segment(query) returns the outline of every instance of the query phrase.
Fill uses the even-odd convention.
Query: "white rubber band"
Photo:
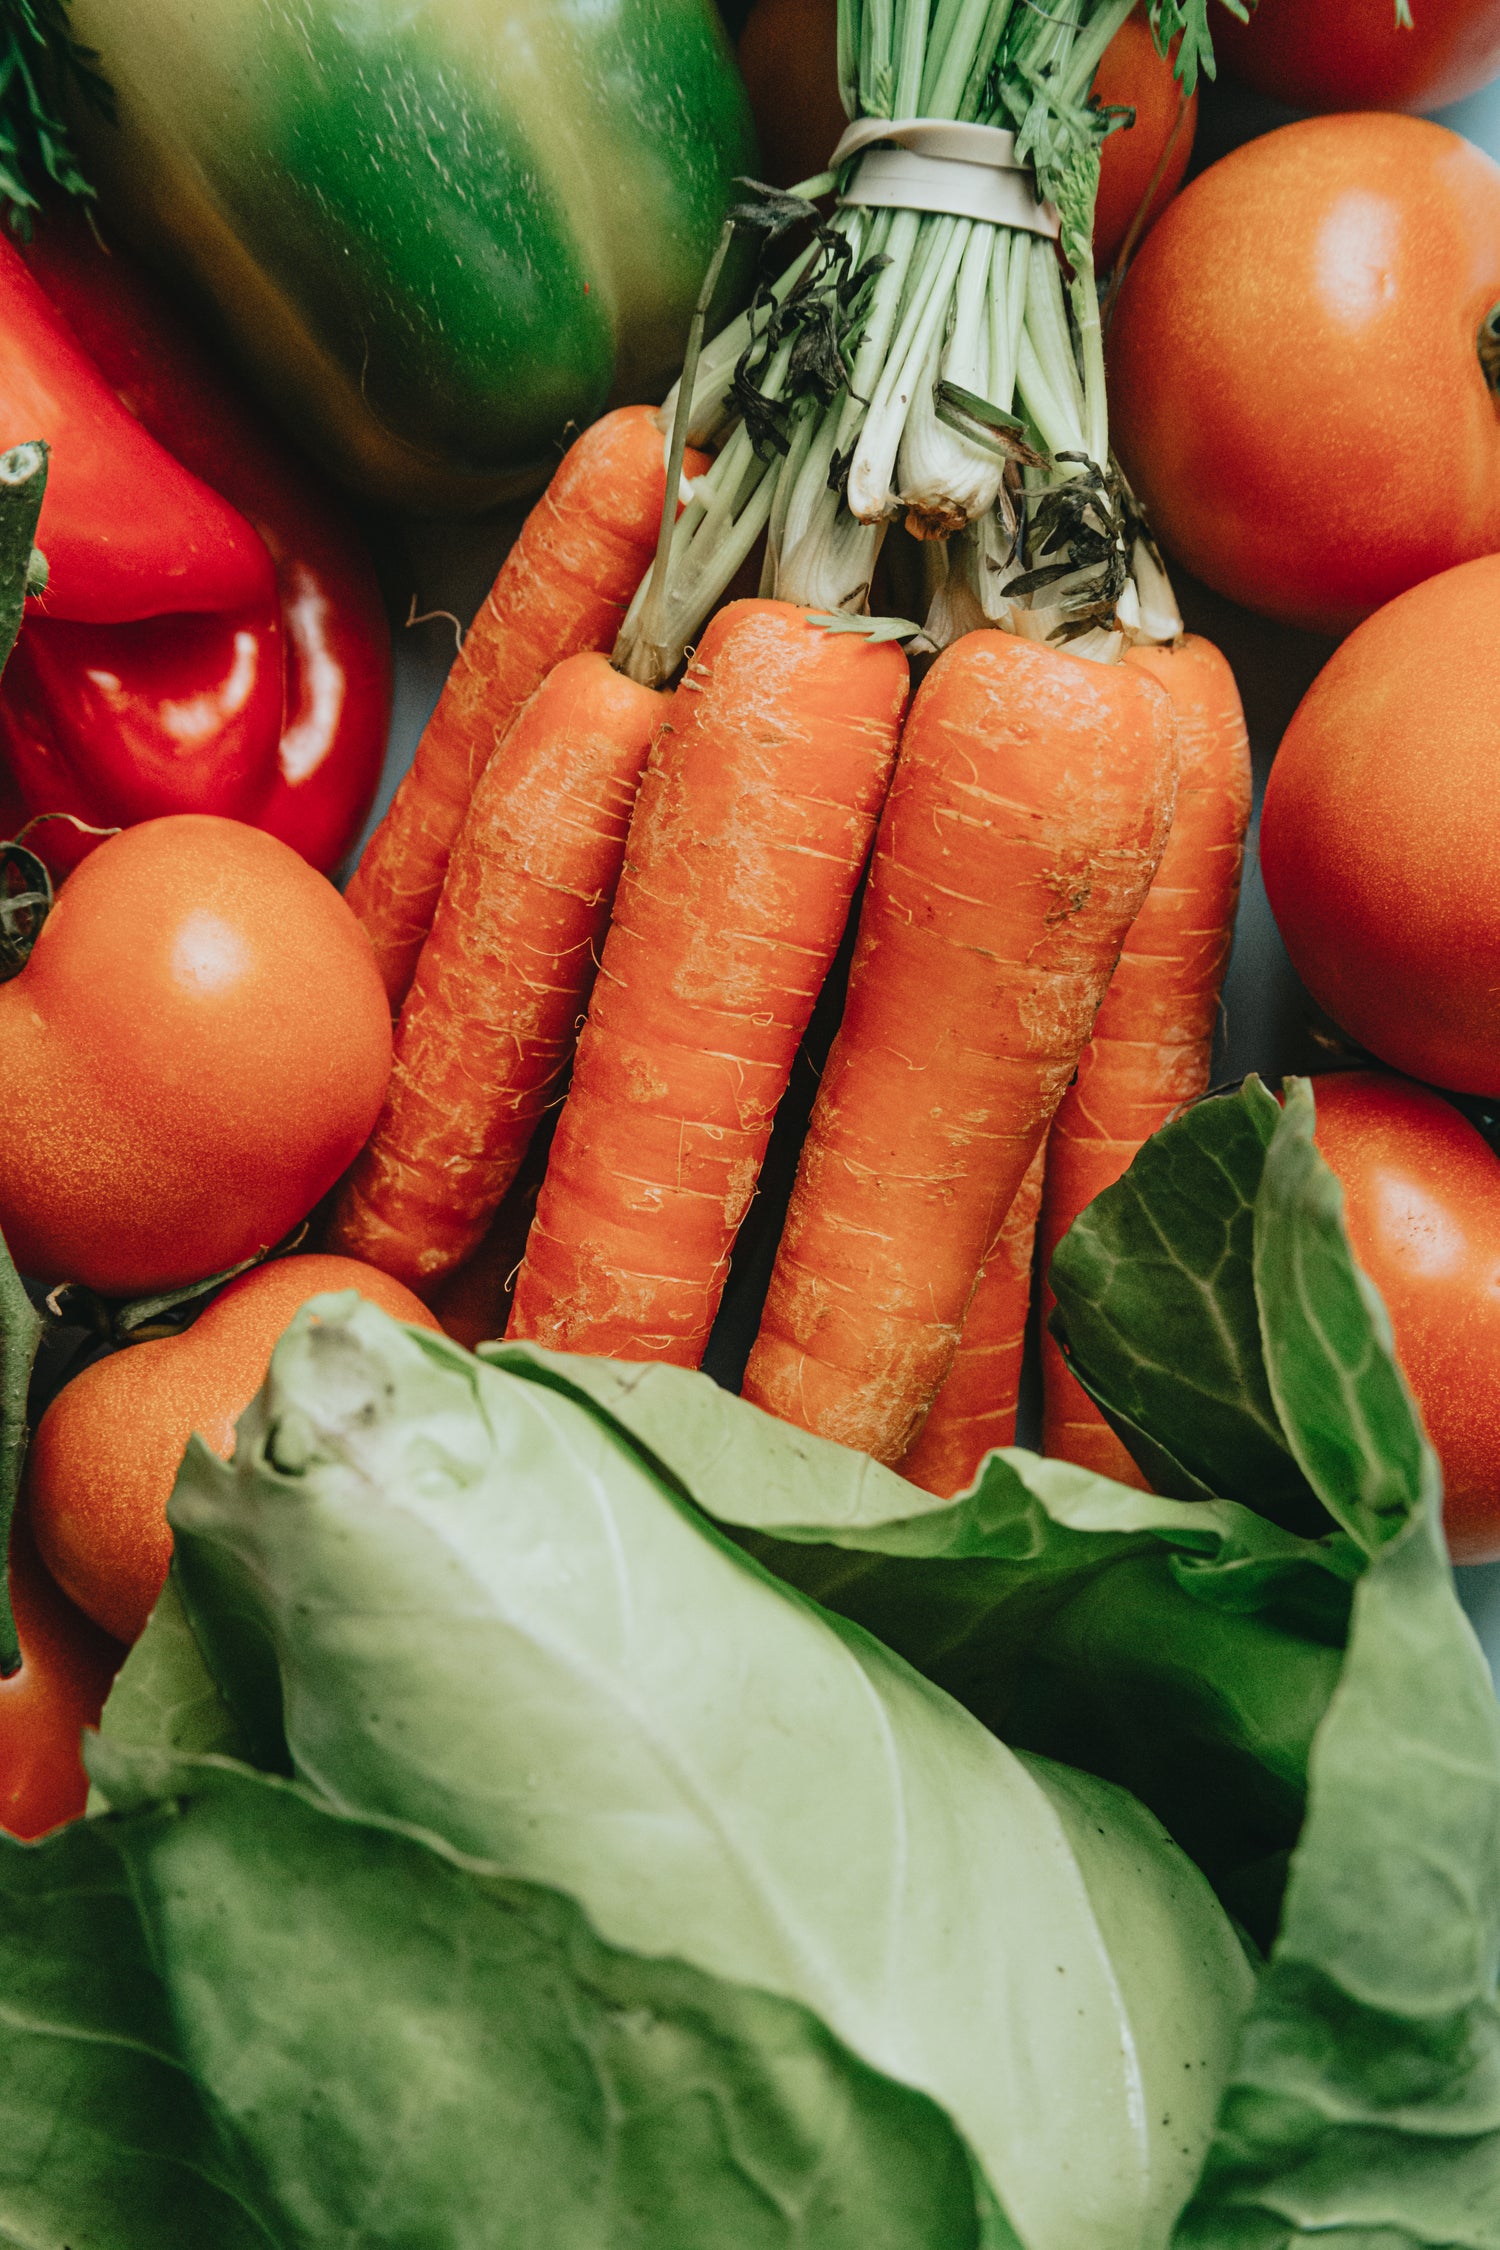
[[[1031,167],[1015,160],[1015,134],[1000,128],[948,120],[866,118],[849,125],[829,160],[830,171],[856,156],[861,156],[838,199],[840,204],[903,208],[940,213],[1010,227],[1057,240],[1062,225],[1055,207],[1038,199]]]

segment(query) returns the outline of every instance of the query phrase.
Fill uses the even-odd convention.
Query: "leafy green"
[[[191,1447],[171,1503],[179,1583],[195,1634],[259,1756],[284,1740],[299,1778],[335,1806],[402,1820],[579,1900],[607,1942],[649,1955],[671,1949],[703,1969],[800,2000],[869,2064],[934,2096],[965,2132],[1027,2250],[1155,2250],[1192,2184],[1250,1981],[1242,1951],[1204,1880],[1145,1811],[1106,1782],[1017,1756],[857,1626],[828,1618],[741,1553],[605,1417],[557,1389],[478,1362],[441,1337],[404,1329],[355,1296],[314,1300],[283,1336],[230,1464]]]
[[[1324,1499],[1373,1557],[1355,1592],[1352,1638],[1339,1686],[1313,1747],[1309,1813],[1293,1861],[1280,1932],[1248,2022],[1204,2176],[1174,2238],[1180,2250],[1276,2250],[1333,2237],[1349,2250],[1500,2250],[1500,1717],[1487,1667],[1458,1604],[1440,1535],[1438,1471],[1394,1359],[1384,1308],[1355,1265],[1342,1232],[1339,1190],[1312,1145],[1312,1089],[1294,1081],[1269,1151],[1256,1216],[1255,1262],[1271,1378],[1290,1441]]]
[[[1292,1080],[1256,1201],[1253,1264],[1268,1382],[1288,1443],[1330,1515],[1370,1554],[1403,1530],[1414,1512],[1440,1504],[1440,1473],[1395,1357],[1389,1320],[1377,1291],[1354,1263],[1343,1227],[1343,1190],[1314,1147],[1315,1101],[1307,1080]]]
[[[622,1365],[501,1343],[481,1355],[518,1376],[587,1401],[777,1574],[893,1646],[1007,1741],[1121,1782],[1149,1805],[1239,1914],[1266,1941],[1274,1929],[1280,1872],[1302,1821],[1308,1753],[1339,1674],[1359,1549],[1344,1536],[1306,1542],[1230,1501],[1187,1503],[1144,1493],[1016,1449],[992,1455],[972,1493],[942,1503],[864,1456],[790,1428],[680,1368]]]
[[[1432,1512],[1423,1512],[1405,1536],[1384,1548],[1358,1586],[1350,1651],[1340,1686],[1314,1749],[1309,1817],[1293,1863],[1280,1937],[1256,1998],[1203,2178],[1175,2239],[1181,2250],[1273,2250],[1332,2239],[1346,2250],[1498,2250],[1500,2232],[1500,1720],[1486,1665],[1456,1603]]]
[[[245,1757],[249,1749],[231,1711],[208,1670],[181,1603],[174,1577],[169,1576],[144,1630],[117,1675],[101,1716],[100,1734],[108,1740],[157,1750]]]
[[[62,110],[61,91],[70,79],[104,115],[113,116],[111,91],[96,69],[97,55],[70,36],[66,0],[0,0],[0,206],[4,206],[13,226],[21,226],[39,206],[33,190],[48,181],[67,194],[91,196],[94,191],[80,171]]]
[[[1282,1431],[1264,1365],[1253,1269],[1254,1214],[1266,1153],[1281,1113],[1273,1096],[1252,1076],[1239,1092],[1197,1104],[1148,1141],[1121,1180],[1090,1204],[1058,1247],[1049,1274],[1057,1304],[1051,1324],[1072,1370],[1128,1445],[1155,1488],[1188,1501],[1218,1495],[1236,1499],[1294,1531],[1316,1536],[1329,1522]]]
[[[986,2188],[950,2122],[932,2102],[871,2072],[796,2005],[717,1981],[672,1960],[642,1961],[600,1943],[573,1902],[462,1860],[430,1839],[336,1813],[295,1788],[228,1762],[97,1745],[92,1769],[116,1810],[27,1849],[0,1838],[0,2234],[33,2250],[161,2250],[162,2245],[299,2250],[356,2242],[385,2250],[500,2250],[603,2243],[686,2250],[720,2242],[757,2250],[1005,2250],[1006,2237]]]

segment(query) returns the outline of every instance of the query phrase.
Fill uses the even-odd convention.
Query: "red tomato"
[[[1439,1095],[1381,1072],[1360,1072],[1316,1078],[1316,1144],[1345,1189],[1347,1228],[1357,1261],[1377,1287],[1389,1312],[1396,1350],[1444,1470],[1444,1526],[1455,1561],[1478,1562],[1500,1559],[1500,1162],[1480,1134]]]
[[[1212,30],[1215,54],[1238,79],[1294,108],[1313,110],[1421,110],[1438,108],[1473,93],[1500,72],[1500,0],[1414,0],[1409,28],[1397,24],[1395,0],[1258,0],[1248,22],[1241,24],[1225,11],[1216,11]]]
[[[1359,1043],[1402,1071],[1458,1090],[1500,1097],[1500,834],[1491,815],[1500,693],[1500,555],[1446,571],[1380,610],[1333,654],[1294,715],[1274,762],[1263,810],[1259,849],[1267,894],[1292,961],[1315,998]]]
[[[1096,73],[1092,94],[1101,106],[1134,108],[1134,124],[1111,133],[1103,144],[1094,229],[1095,262],[1101,271],[1110,268],[1119,254],[1160,165],[1162,170],[1141,231],[1153,224],[1179,189],[1191,155],[1197,118],[1197,94],[1184,98],[1170,59],[1159,56],[1143,11],[1138,8],[1110,41]]]
[[[49,1281],[77,1279],[106,1294],[134,1295],[200,1280],[279,1240],[336,1180],[366,1139],[381,1105],[392,1053],[388,1004],[367,938],[338,892],[286,845],[254,828],[210,815],[179,815],[142,823],[99,846],[67,881],[22,973],[0,988],[0,1071],[6,1088],[4,1136],[0,1136],[0,1225],[21,1271]]]
[[[12,1678],[0,1681],[0,1829],[29,1840],[84,1812],[88,1784],[79,1755],[82,1729],[95,1726],[124,1651],[87,1620],[57,1590],[38,1561],[25,1522],[19,1519],[12,1534],[9,1579],[22,1655],[22,1667]]]
[[[1156,225],[1123,284],[1110,337],[1111,417],[1120,458],[1164,542],[1190,570],[1229,597],[1284,621],[1338,633],[1432,573],[1500,547],[1500,416],[1477,349],[1481,326],[1500,299],[1500,166],[1445,128],[1415,118],[1367,115],[1306,120],[1247,143],[1188,186]]]
[[[40,1420],[27,1464],[28,1511],[37,1546],[51,1575],[81,1610],[123,1643],[137,1639],[165,1579],[173,1546],[165,1512],[187,1440],[195,1430],[221,1458],[233,1452],[236,1420],[265,1379],[274,1345],[297,1309],[320,1292],[354,1289],[399,1319],[437,1330],[439,1322],[400,1282],[357,1260],[317,1255],[281,1259],[236,1280],[179,1336],[137,1344],[90,1365],[68,1382]]]

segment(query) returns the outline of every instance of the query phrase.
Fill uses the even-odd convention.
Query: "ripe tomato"
[[[1134,108],[1134,124],[1111,133],[1103,144],[1094,227],[1095,262],[1102,272],[1116,260],[1164,156],[1162,175],[1151,200],[1143,228],[1153,225],[1179,188],[1191,156],[1197,117],[1197,91],[1185,100],[1169,59],[1158,55],[1144,12],[1138,8],[1110,41],[1095,75],[1093,95],[1102,106]]]
[[[0,1071],[6,1087],[6,1129],[0,1140],[0,1225],[21,1271],[49,1281],[78,1280],[111,1295],[164,1290],[208,1276],[279,1240],[336,1180],[374,1126],[389,1071],[392,1039],[386,997],[366,936],[333,886],[283,843],[237,821],[184,814],[146,822],[104,842],[67,881],[22,973],[0,988]]]
[[[1500,166],[1445,128],[1415,118],[1363,115],[1306,120],[1253,140],[1210,168],[1173,201],[1132,265],[1117,303],[1109,354],[1112,423],[1121,459],[1161,538],[1189,569],[1230,598],[1285,621],[1339,633],[1422,578],[1500,546],[1500,416],[1478,350],[1481,327],[1500,298]]]
[[[1416,0],[1408,27],[1398,25],[1394,0],[1258,0],[1246,24],[1217,11],[1212,29],[1215,52],[1227,69],[1250,86],[1294,108],[1312,110],[1422,110],[1438,108],[1473,93],[1500,72],[1500,0]]]
[[[401,1283],[357,1260],[315,1255],[279,1260],[237,1279],[180,1335],[128,1347],[84,1369],[53,1399],[34,1436],[26,1472],[28,1514],[38,1549],[53,1577],[79,1608],[121,1642],[133,1642],[143,1628],[167,1573],[172,1543],[165,1510],[188,1437],[195,1431],[224,1459],[234,1450],[236,1420],[263,1382],[275,1342],[300,1306],[321,1292],[354,1288],[397,1318],[437,1330],[437,1319]]]
[[[1362,1071],[1316,1078],[1316,1144],[1345,1189],[1346,1222],[1356,1259],[1379,1290],[1389,1312],[1396,1350],[1444,1470],[1444,1528],[1455,1560],[1476,1563],[1500,1558],[1500,1161],[1477,1131],[1437,1094],[1380,1072]]]
[[[1292,961],[1314,997],[1359,1043],[1400,1070],[1457,1090],[1500,1097],[1500,837],[1488,812],[1494,794],[1496,714],[1500,709],[1500,557],[1491,555],[1441,574],[1380,610],[1335,651],[1294,714],[1273,765],[1262,814],[1260,856],[1268,897]]]
[[[21,1669],[8,1680],[0,1680],[0,1829],[29,1840],[84,1812],[88,1784],[79,1754],[82,1729],[96,1725],[114,1675],[126,1653],[64,1599],[38,1561],[24,1520],[17,1520],[11,1539],[9,1581],[22,1654]]]

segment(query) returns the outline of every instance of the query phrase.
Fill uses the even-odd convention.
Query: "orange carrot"
[[[437,911],[400,1019],[392,1073],[379,1122],[340,1192],[329,1243],[419,1288],[431,1288],[476,1249],[570,1060],[625,854],[627,829],[652,733],[669,699],[621,676],[601,653],[584,653],[559,663],[522,709],[479,781],[451,857]]]
[[[1211,642],[1189,635],[1171,647],[1134,649],[1127,660],[1161,682],[1176,714],[1180,778],[1174,825],[1160,868],[1128,937],[1073,1085],[1063,1099],[1049,1139],[1041,1231],[1043,1276],[1058,1243],[1087,1204],[1119,1178],[1149,1135],[1207,1088],[1221,985],[1229,955],[1250,806],[1251,774],[1245,723],[1232,670]],[[1130,1455],[1067,1369],[1061,1350],[1043,1326],[1044,1451],[1140,1488],[1146,1483]],[[1054,1300],[1044,1291],[1043,1322]]]
[[[633,819],[616,907],[512,1306],[509,1335],[579,1352],[698,1365],[719,1303],[734,1237],[755,1190],[775,1111],[824,976],[837,948],[887,784],[907,691],[907,665],[899,646],[820,628],[788,602],[744,599],[721,610],[706,630],[654,744]]]
[[[428,1293],[427,1301],[446,1334],[469,1350],[503,1336],[514,1285],[524,1253],[526,1237],[533,1219],[551,1137],[545,1122],[534,1137],[516,1178],[496,1211],[483,1240],[472,1256]]]
[[[1031,1298],[1033,1252],[1043,1185],[1045,1142],[1036,1153],[977,1278],[953,1362],[914,1443],[899,1464],[900,1473],[914,1483],[946,1499],[971,1487],[989,1450],[1014,1443],[1025,1336]]]
[[[557,662],[573,653],[611,649],[630,600],[653,556],[663,503],[666,444],[652,409],[639,406],[615,410],[583,432],[565,456],[519,534],[457,657],[411,766],[347,887],[346,898],[369,934],[394,1010],[404,999],[436,908],[447,860],[479,776],[520,708]],[[707,465],[702,455],[688,454],[683,472],[690,477]]]
[[[916,698],[877,841],[843,1018],[821,1085],[743,1394],[785,1419],[894,1463],[904,1455],[947,1372],[982,1259],[1013,1201],[1075,1065],[1125,934],[1155,870],[1170,819],[1176,772],[1169,699],[1139,668],[1096,664],[988,629],[966,635],[940,656]]]

